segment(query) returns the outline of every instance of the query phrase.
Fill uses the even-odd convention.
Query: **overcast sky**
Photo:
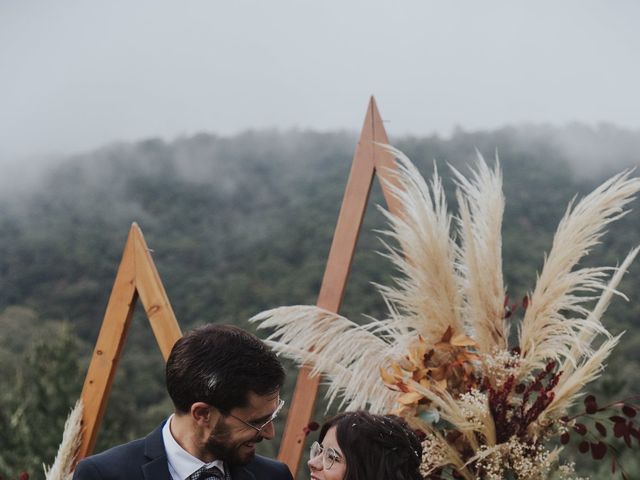
[[[594,124],[602,121],[640,129],[640,1],[546,1],[442,0],[438,1],[238,0],[107,0],[0,0],[0,161],[38,154],[71,153],[94,148],[114,140],[130,140],[158,136],[168,139],[201,131],[230,134],[250,128],[360,129],[368,97],[374,93],[390,134],[449,134],[453,128],[478,129],[530,122],[562,125],[575,120]]]

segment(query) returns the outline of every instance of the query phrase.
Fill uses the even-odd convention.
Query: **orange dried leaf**
[[[395,376],[391,374],[384,368],[380,367],[380,375],[384,383],[389,385],[394,384],[396,380]]]
[[[413,373],[413,378],[415,381],[419,381],[427,376],[428,370],[426,369],[421,369],[416,369]]]
[[[439,367],[430,369],[430,375],[434,380],[438,381],[442,380],[446,378],[446,368],[445,366],[441,366]]]
[[[411,391],[410,389],[405,383],[401,382],[397,382],[395,385],[397,386],[399,390],[406,393],[407,392]]]
[[[427,351],[427,346],[423,343],[419,343],[409,348],[409,359],[416,365],[420,365],[423,363],[425,355]]]
[[[442,380],[439,380],[435,382],[436,387],[437,387],[442,390],[446,390],[448,385],[446,378]]]
[[[397,378],[402,378],[404,375],[404,373],[402,369],[397,363],[393,362],[390,365],[390,366],[393,371],[393,373],[396,377]]]
[[[399,367],[404,370],[408,372],[411,372],[415,370],[416,366],[411,360],[408,355],[404,357],[402,357],[399,361]]]
[[[416,392],[412,391],[411,391],[402,395],[398,398],[398,402],[399,402],[404,405],[412,405],[416,403],[421,399],[423,398],[422,395]]]
[[[440,342],[446,343],[450,343],[450,341],[453,335],[453,331],[451,326],[449,326],[443,335]]]
[[[475,347],[477,344],[473,339],[463,334],[458,334],[453,337],[450,342],[452,346],[463,347]]]

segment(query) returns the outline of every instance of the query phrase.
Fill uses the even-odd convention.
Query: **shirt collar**
[[[206,463],[195,457],[181,447],[172,435],[170,427],[174,415],[172,414],[163,426],[162,433],[170,472],[173,478],[184,480],[197,470],[206,465],[208,467],[217,466],[224,474],[224,463],[220,460],[216,460],[210,463]]]

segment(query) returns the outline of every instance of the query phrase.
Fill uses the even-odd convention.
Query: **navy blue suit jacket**
[[[73,480],[172,480],[168,468],[167,458],[162,435],[162,425],[146,437],[129,443],[117,446],[99,454],[88,457],[79,462],[74,473]],[[248,465],[233,467],[230,472],[233,480],[293,480],[286,464],[257,455]]]

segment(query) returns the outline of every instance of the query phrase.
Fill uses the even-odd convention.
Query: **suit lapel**
[[[231,476],[233,480],[255,480],[254,474],[245,467],[241,466],[232,467],[230,471]]]
[[[145,480],[172,480],[168,471],[168,466],[166,456],[156,458],[147,463],[142,466],[142,469]]]
[[[162,430],[164,423],[148,435],[145,439],[145,456],[151,461],[141,466],[145,480],[171,480],[168,468],[168,463],[162,435]]]

